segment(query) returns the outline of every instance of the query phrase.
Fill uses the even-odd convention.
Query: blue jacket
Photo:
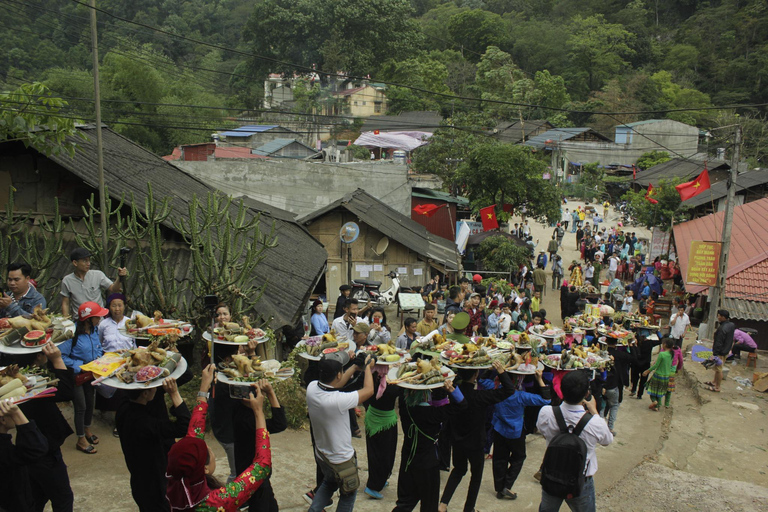
[[[68,340],[59,345],[63,360],[66,366],[73,369],[75,374],[81,373],[80,366],[90,362],[102,356],[103,351],[98,332],[98,328],[94,328],[93,332],[90,335],[86,334],[82,334],[77,337],[77,343],[73,344],[73,340]]]
[[[539,395],[523,391],[518,391],[503,401],[495,405],[492,421],[493,428],[504,437],[508,439],[517,439],[522,436],[524,417],[524,410],[526,406],[542,406],[547,405],[551,402]]]
[[[487,331],[488,335],[494,334],[497,335],[500,333],[499,328],[499,317],[494,313],[488,316]]]
[[[36,305],[40,304],[43,309],[45,309],[47,304],[45,298],[37,291],[35,287],[30,284],[27,294],[17,301],[15,299],[6,309],[0,309],[0,318],[8,317],[9,318],[23,315],[28,316],[32,314]]]

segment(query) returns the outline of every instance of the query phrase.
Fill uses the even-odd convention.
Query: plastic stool
[[[748,353],[746,368],[749,368],[751,364],[752,365],[753,365],[756,370],[758,357],[756,352],[750,352],[752,353]]]

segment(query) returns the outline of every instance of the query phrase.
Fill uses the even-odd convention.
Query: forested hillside
[[[490,119],[546,118],[558,126],[589,125],[607,134],[616,123],[665,116],[707,128],[731,124],[737,113],[745,126],[745,155],[757,164],[768,138],[763,103],[768,100],[768,6],[764,0],[462,0],[256,0],[98,0],[100,51],[105,122],[161,154],[178,143],[203,140],[243,109],[260,109],[264,78],[269,72],[303,73],[316,68],[324,84],[335,80],[337,71],[386,83],[391,110],[438,109],[448,116],[462,114],[465,123],[491,123]],[[0,29],[5,48],[0,54],[0,80],[5,90],[24,82],[41,81],[69,101],[71,115],[92,120],[92,91],[89,8],[74,0],[0,0],[3,10]],[[303,101],[302,108],[312,110],[313,102]],[[730,110],[711,107],[741,105]]]

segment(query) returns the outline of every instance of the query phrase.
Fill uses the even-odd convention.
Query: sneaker
[[[501,499],[508,498],[513,500],[517,498],[517,494],[512,492],[508,489],[504,488],[501,492],[497,492],[496,497],[498,498],[496,499]]]
[[[375,499],[383,499],[383,495],[379,492],[373,490],[367,487],[366,487],[364,491],[365,493],[366,494]]]

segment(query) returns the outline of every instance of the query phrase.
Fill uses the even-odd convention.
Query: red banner
[[[498,229],[499,225],[496,216],[495,209],[496,205],[495,204],[485,208],[480,209],[480,216],[484,231],[489,231],[494,229]]]

